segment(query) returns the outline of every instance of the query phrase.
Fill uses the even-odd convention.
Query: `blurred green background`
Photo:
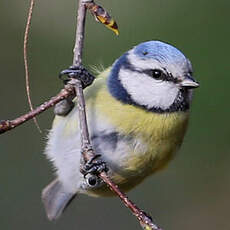
[[[104,6],[114,17],[119,25],[120,33],[118,37],[101,25],[96,23],[90,14],[87,19],[84,59],[86,66],[101,65],[108,66],[118,57],[133,46],[143,41],[157,39],[171,43],[183,51],[191,59],[195,71],[195,75],[201,86],[196,90],[192,110],[190,126],[183,145],[175,160],[171,162],[167,169],[147,179],[139,186],[128,194],[140,207],[151,214],[159,225],[166,230],[203,230],[230,229],[230,175],[229,171],[230,155],[230,127],[229,123],[230,111],[229,101],[230,97],[229,57],[230,53],[229,44],[230,39],[229,20],[230,0],[133,0],[128,1],[108,0],[103,0],[97,2]],[[83,229],[140,229],[136,220],[117,198],[90,198],[82,196],[69,207],[60,220],[51,223],[47,219],[40,198],[41,189],[53,179],[52,168],[42,153],[44,148],[47,131],[51,126],[53,114],[52,109],[42,114],[38,119],[44,134],[39,133],[31,121],[16,129],[0,136],[0,229],[46,230]],[[29,45],[29,57],[32,97],[34,105],[38,105],[57,93],[62,86],[62,82],[57,77],[59,71],[69,66],[72,61],[72,53],[75,31],[76,0],[68,1],[50,0],[36,2]],[[23,57],[23,35],[29,1],[22,0],[16,1],[0,0],[0,67],[1,71],[0,92],[0,119],[11,119],[28,111],[27,101],[25,91]]]

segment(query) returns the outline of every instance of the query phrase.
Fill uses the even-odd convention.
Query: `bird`
[[[188,126],[190,105],[192,101],[193,90],[200,85],[194,78],[191,62],[182,52],[170,44],[156,40],[141,42],[125,53],[115,61],[113,65],[99,73],[92,85],[85,88],[84,92],[86,103],[86,111],[91,142],[95,153],[100,155],[100,159],[105,162],[108,169],[108,175],[119,187],[123,191],[128,191],[138,185],[147,177],[164,168],[175,155],[182,143]],[[81,173],[81,146],[78,119],[77,99],[75,97],[71,102],[70,110],[63,115],[56,113],[51,130],[49,131],[47,143],[44,153],[53,164],[57,178],[42,190],[42,198],[48,218],[54,220],[61,216],[66,206],[79,194],[84,194],[95,197],[102,196],[110,196],[114,195],[102,180],[90,183],[89,178]]]

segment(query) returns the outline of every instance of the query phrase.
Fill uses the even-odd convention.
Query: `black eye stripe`
[[[163,80],[165,79],[165,75],[161,70],[155,69],[145,69],[147,70],[143,70],[142,72],[149,76],[158,80],[159,78],[159,80]]]
[[[166,73],[166,74],[162,71],[158,69],[151,69],[139,70],[134,67],[136,66],[134,66],[130,63],[128,59],[126,59],[126,61],[123,65],[124,68],[137,73],[143,73],[147,75],[152,78],[153,78],[153,72],[154,70],[161,71],[162,73],[161,79],[160,77],[159,80],[172,82],[177,83],[179,82],[179,80],[174,78],[171,73],[168,73],[165,68],[164,70]]]
[[[166,80],[169,81],[176,83],[179,83],[181,81],[179,79],[172,77],[174,76],[170,73],[166,73],[168,74],[164,76],[166,76]]]
[[[158,79],[160,80],[172,82],[177,83],[179,82],[179,80],[174,78],[171,73],[168,73],[166,74],[161,71],[162,73],[161,77],[160,78],[156,78],[158,81]],[[143,70],[142,72],[149,76],[153,78],[153,73],[154,69],[145,69],[147,70]]]

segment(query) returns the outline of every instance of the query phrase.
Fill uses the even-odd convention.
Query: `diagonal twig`
[[[52,107],[59,102],[66,98],[75,93],[74,87],[70,85],[68,85],[64,88],[66,89],[62,89],[59,94],[54,97],[53,97],[48,101],[39,106],[35,109],[13,120],[4,120],[0,121],[0,134],[5,133],[5,132],[17,127],[18,126],[33,118],[46,110]]]

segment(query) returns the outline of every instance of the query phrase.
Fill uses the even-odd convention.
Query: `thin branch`
[[[64,99],[75,93],[74,88],[73,86],[69,85],[68,85],[64,87],[66,88],[64,89],[62,89],[59,94],[54,97],[53,97],[48,101],[39,106],[35,109],[13,120],[4,120],[0,121],[0,134],[1,134],[14,128],[15,128],[20,125],[31,119],[48,109]]]
[[[77,25],[76,34],[75,38],[76,38],[75,42],[75,46],[73,51],[74,55],[73,60],[73,65],[78,66],[82,64],[82,56],[84,40],[85,22],[86,16],[85,18],[86,12],[86,10],[85,3],[89,2],[93,2],[90,0],[79,0],[78,9],[77,20]],[[78,23],[79,21],[82,23]]]
[[[91,0],[79,0],[78,10],[76,35],[75,44],[73,52],[74,53],[73,62],[73,66],[78,66],[82,65],[82,56],[84,41],[85,22],[86,18],[86,8],[85,3],[91,2]],[[85,102],[84,98],[82,85],[80,81],[76,79],[72,79],[74,82],[76,94],[78,101],[77,106],[78,104],[79,118],[81,137],[81,148],[84,152],[84,149],[89,149],[91,148],[86,116],[85,107]]]
[[[85,102],[83,92],[82,85],[80,81],[76,80],[75,90],[78,100],[79,120],[80,126],[81,140],[81,144],[83,157],[87,162],[92,156],[96,156],[92,148],[90,141],[87,123],[85,107]],[[141,226],[145,229],[154,230],[161,230],[157,225],[153,223],[151,218],[147,215],[140,209],[130,200],[128,198],[124,193],[120,191],[117,185],[112,182],[105,172],[98,174],[102,180],[108,185],[111,190],[117,194],[122,201],[132,212],[136,216],[140,222]],[[86,3],[92,2],[94,1],[80,0],[79,1],[77,23],[76,39],[74,51],[73,65],[77,66],[82,64],[82,54],[84,38],[85,19],[86,15]],[[75,81],[75,79],[72,80]]]
[[[27,60],[27,48],[29,32],[31,24],[32,15],[35,2],[35,0],[31,0],[29,9],[28,14],[26,26],[24,34],[24,44],[23,51],[24,61],[25,73],[26,89],[27,97],[29,105],[31,111],[33,110],[33,106],[32,104],[30,92],[29,79],[28,58]],[[41,129],[40,128],[37,120],[36,117],[33,117],[34,122],[40,133],[42,133]]]
[[[120,191],[117,185],[114,184],[110,179],[105,172],[100,173],[100,177],[109,187],[112,191],[116,193],[125,205],[125,206],[129,208],[132,212],[138,219],[143,229],[150,230],[163,230],[155,224],[150,216],[148,215],[142,210],[136,206],[136,204],[131,201],[126,194]]]

